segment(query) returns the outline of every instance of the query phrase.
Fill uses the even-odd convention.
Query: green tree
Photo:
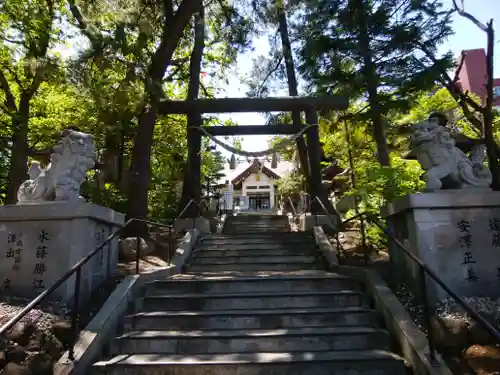
[[[178,169],[185,167],[186,154],[184,150],[186,130],[181,128],[187,124],[183,116],[158,116],[158,104],[163,98],[178,99],[198,96],[198,90],[191,89],[198,84],[204,96],[212,95],[212,88],[200,81],[200,72],[209,70],[211,82],[223,77],[226,67],[233,62],[246,28],[245,20],[223,2],[213,3],[203,9],[210,17],[202,40],[207,46],[197,53],[199,58],[194,59],[195,24],[185,11],[195,13],[201,8],[189,0],[185,0],[177,7],[171,8],[168,3],[128,1],[120,5],[103,1],[89,4],[70,1],[74,23],[89,40],[90,48],[86,49],[76,63],[78,83],[91,94],[95,114],[106,130],[107,135],[103,153],[105,164],[110,164],[109,171],[120,170],[124,180],[131,181],[126,188],[122,183],[116,187],[112,178],[109,182],[117,191],[128,195],[128,204],[124,207],[130,217],[144,217],[150,210],[152,197],[159,197],[159,192],[147,192],[158,187],[166,187],[165,183],[158,183],[158,176],[179,179]],[[165,131],[175,135],[170,146],[177,152],[168,154],[174,159],[164,159],[157,153],[161,150],[167,151],[169,144],[164,140],[168,137]],[[169,181],[168,186],[177,186],[169,190],[168,194],[177,193],[180,180]],[[162,138],[158,138],[154,124],[166,126],[168,130],[161,128]],[[131,167],[124,170],[110,167],[117,164]],[[232,28],[229,21],[236,18],[239,27]],[[196,122],[191,115],[190,124]],[[180,31],[180,23],[186,26]],[[177,124],[181,127],[164,125]],[[179,198],[169,195],[173,200]]]
[[[377,157],[381,165],[386,166],[390,165],[389,151],[386,140],[387,116],[391,110],[407,110],[414,96],[423,91],[432,88],[441,71],[451,66],[451,59],[449,55],[432,61],[418,54],[417,47],[423,44],[433,52],[451,33],[449,12],[442,12],[440,0],[424,0],[418,1],[396,0],[314,0],[307,3],[302,9],[303,13],[296,22],[296,28],[301,45],[298,49],[299,61],[299,68],[311,91],[325,93],[338,93],[346,95],[353,99],[365,99],[370,108],[364,115],[369,117],[374,140],[377,146]]]
[[[277,189],[279,194],[286,200],[289,198],[293,199],[300,194],[304,192],[303,188],[304,184],[304,178],[300,173],[294,172],[284,177],[277,181]]]
[[[51,79],[58,70],[59,57],[50,50],[60,41],[66,37],[59,27],[64,11],[63,2],[51,0],[22,1],[16,0],[5,0],[0,5],[0,87],[2,104],[0,108],[4,117],[8,117],[8,125],[4,135],[10,137],[10,159],[8,177],[8,183],[5,199],[7,203],[15,203],[17,199],[17,192],[18,188],[27,175],[27,165],[30,148],[28,141],[29,124],[32,113],[32,102],[42,83]]]
[[[270,91],[268,86],[280,80],[284,81],[286,79],[288,92],[289,96],[298,96],[298,82],[292,48],[292,42],[290,36],[287,15],[293,12],[297,7],[288,2],[283,1],[271,2],[262,1],[253,3],[254,10],[256,11],[257,19],[262,20],[267,27],[272,29],[277,28],[280,44],[278,45],[277,37],[271,39],[271,50],[267,59],[262,56],[254,63],[252,75],[252,80],[249,82],[250,86],[250,94],[260,96]],[[300,160],[300,169],[307,182],[310,178],[307,148],[304,137],[297,138],[296,144],[297,150]],[[300,111],[292,111],[290,124],[291,123],[297,126],[302,123],[302,117]]]

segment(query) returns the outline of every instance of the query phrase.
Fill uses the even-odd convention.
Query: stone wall
[[[401,242],[407,245],[410,251],[426,264],[453,290],[462,296],[500,297],[500,193],[486,190],[460,189],[462,190],[444,190],[433,193],[417,194],[403,197],[384,208],[383,213],[388,219],[389,226]],[[390,254],[395,272],[405,276],[416,292],[420,290],[418,266],[393,242],[390,246]],[[432,281],[428,279],[428,290],[433,298],[440,299],[446,298],[447,294]]]
[[[0,206],[0,289],[1,293],[20,295],[30,297],[38,294],[52,285],[78,262],[98,246],[104,242],[108,236],[124,223],[123,215],[107,208],[92,204],[61,202],[48,202],[44,203]],[[115,239],[82,268],[81,292],[83,301],[89,298],[92,291],[97,287],[110,275],[115,273],[118,257],[118,243]],[[75,277],[72,277],[57,290],[53,297],[70,303],[74,293]]]

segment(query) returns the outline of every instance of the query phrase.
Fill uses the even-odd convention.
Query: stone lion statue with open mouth
[[[456,146],[454,138],[446,128],[442,126],[434,119],[430,119],[412,126],[411,145],[416,154],[418,160],[425,172],[423,176],[426,186],[426,191],[435,191],[442,188],[449,189],[472,188],[487,188],[491,185],[492,177],[490,170],[484,165],[485,155],[485,146],[481,144],[474,147],[471,152],[469,157]]]
[[[28,173],[30,178],[21,185],[18,191],[18,203],[28,203],[48,201],[79,201],[83,199],[80,195],[80,187],[85,179],[87,172],[95,166],[96,158],[96,153],[94,139],[92,135],[74,130],[65,130],[61,138],[53,148],[50,158],[50,163],[45,169],[40,166],[40,162],[32,161]]]

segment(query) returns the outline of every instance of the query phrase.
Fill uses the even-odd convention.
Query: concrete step
[[[252,220],[244,219],[237,219],[231,218],[226,222],[229,224],[247,225],[264,224],[274,225],[275,226],[284,225],[288,224],[288,218],[282,218],[278,220],[268,219],[250,219]]]
[[[262,330],[232,330],[228,329],[205,331],[196,330],[178,331],[171,330],[145,331],[130,331],[113,340],[111,350],[113,355],[121,353],[146,354],[160,353],[167,354],[217,354],[230,352],[236,353],[273,352],[295,352],[306,351],[355,350],[378,349],[387,350],[389,346],[389,336],[386,331],[374,328],[358,327],[315,327],[311,328],[297,328]]]
[[[322,270],[299,270],[295,271],[252,271],[244,272],[246,271],[218,272],[212,273],[208,272],[202,273],[186,273],[174,275],[164,280],[187,280],[204,279],[202,280],[212,279],[219,280],[223,278],[248,277],[272,277],[276,276],[283,277],[292,277],[296,276],[305,277],[319,277],[321,276],[328,277],[335,274]]]
[[[253,245],[260,244],[277,245],[304,244],[309,245],[314,244],[314,240],[308,237],[298,237],[282,238],[277,236],[270,238],[266,238],[261,236],[257,236],[254,238],[239,238],[235,237],[229,238],[207,238],[200,240],[200,245],[215,245],[219,246],[221,245],[228,248],[235,245],[247,245],[251,244]]]
[[[284,226],[288,225],[288,220],[228,220],[226,225],[242,226],[263,225],[269,225],[267,226],[277,227]]]
[[[288,247],[262,249],[249,245],[248,248],[238,249],[237,248],[233,249],[223,250],[218,247],[197,247],[193,253],[193,257],[215,257],[219,258],[234,257],[265,257],[270,256],[275,257],[297,255],[315,255],[317,251],[314,246]]]
[[[251,277],[230,277],[187,279],[174,279],[160,280],[145,284],[144,289],[144,295],[151,296],[151,295],[197,293],[201,294],[210,293],[231,293],[254,292],[295,292],[323,290],[333,291],[338,290],[361,290],[361,283],[351,278],[334,274],[326,276],[322,275],[300,276],[295,276],[291,277],[287,276]]]
[[[146,355],[120,355],[106,361],[101,361],[93,365],[92,373],[103,375],[231,375],[239,374],[244,375],[338,375],[406,375],[404,361],[394,354],[378,350],[358,351],[305,352],[297,353],[248,353],[186,356],[180,355],[163,355],[158,353]]]
[[[282,229],[289,229],[289,227],[288,223],[272,223],[261,222],[257,223],[226,223],[224,230],[225,229],[229,229],[233,230],[235,229],[256,228],[260,228],[277,229],[275,230]]]
[[[282,215],[246,215],[238,214],[240,215],[233,216],[229,216],[228,219],[232,221],[273,221],[277,222],[284,221],[288,219],[288,216]]]
[[[251,227],[229,228],[225,228],[225,233],[242,234],[249,234],[268,233],[277,234],[286,233],[290,231],[290,229],[288,228],[281,228],[283,229],[275,228],[271,228],[263,226],[264,227]]]
[[[167,327],[177,330],[242,329],[284,329],[288,328],[357,326],[374,327],[376,323],[375,311],[359,307],[349,308],[300,308],[240,310],[186,311],[160,311],[132,314],[124,318],[124,331],[137,330],[157,330]]]
[[[288,223],[288,217],[272,218],[263,218],[265,217],[257,218],[246,218],[228,217],[227,222],[232,224],[234,223],[243,224],[264,223],[269,223],[275,225],[285,224]]]
[[[286,228],[289,226],[288,222],[281,222],[265,221],[243,222],[238,222],[230,221],[225,224],[229,227],[235,228],[244,227],[262,227],[266,226],[270,228]]]
[[[286,223],[270,222],[260,221],[262,222],[246,222],[248,223],[241,222],[237,223],[233,222],[227,222],[225,225],[225,229],[229,228],[232,229],[244,228],[257,227],[262,227],[273,228],[278,229],[289,228],[289,224],[287,221]]]
[[[208,264],[225,265],[232,264],[236,265],[243,264],[260,264],[277,263],[281,264],[296,263],[315,263],[317,259],[315,256],[298,255],[277,256],[260,256],[262,257],[251,256],[243,257],[245,256],[221,257],[198,257],[195,252],[189,261],[189,265],[201,265]]]
[[[212,234],[201,237],[204,238],[212,238],[216,239],[227,238],[253,238],[257,236],[254,232],[254,234],[222,234],[212,233]],[[314,236],[312,231],[307,231],[303,232],[285,232],[276,237],[285,238],[292,238],[296,237],[303,238],[313,238]],[[273,234],[262,234],[261,238],[262,237],[273,238],[277,236]]]
[[[135,300],[135,312],[146,312],[162,310],[181,311],[185,310],[202,311],[232,309],[270,309],[324,307],[333,307],[338,308],[366,306],[368,302],[367,298],[361,293],[349,290],[344,291],[302,292],[292,292],[288,293],[280,292],[232,293],[176,294],[169,294],[154,296],[146,296]]]
[[[299,262],[291,262],[283,263],[285,262],[273,263],[254,263],[224,264],[212,264],[208,263],[202,264],[189,264],[185,266],[186,272],[215,272],[238,271],[288,271],[308,269],[311,270],[317,269],[318,267],[316,262],[307,263]]]
[[[309,249],[315,248],[315,244],[313,240],[300,242],[288,243],[253,243],[250,239],[246,242],[241,242],[232,244],[224,245],[209,244],[203,243],[197,244],[195,250],[198,251],[211,251],[215,250],[219,251],[230,250],[251,250],[258,251],[275,250],[279,250],[300,251],[304,249],[311,250]]]

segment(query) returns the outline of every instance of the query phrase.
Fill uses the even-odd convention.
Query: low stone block
[[[176,234],[183,231],[187,231],[190,229],[196,229],[203,233],[211,233],[210,227],[211,229],[210,220],[203,217],[199,217],[197,218],[190,218],[176,219],[174,223],[174,227]]]
[[[305,231],[312,230],[315,226],[319,226],[327,228],[334,228],[335,225],[330,218],[326,215],[310,215],[307,214],[299,216],[299,222],[298,227],[299,231]]]
[[[500,192],[477,189],[463,189],[459,190],[443,190],[432,193],[414,194],[399,198],[384,208],[381,213],[386,217],[391,230],[401,243],[405,244],[413,254],[423,261],[432,270],[455,292],[464,297],[489,297],[498,298],[500,294],[500,223]],[[390,242],[389,249],[391,260],[394,265],[394,270],[407,280],[418,295],[420,291],[418,266],[394,242]],[[442,300],[448,297],[447,293],[428,277],[427,284],[429,295],[436,300]]]
[[[328,262],[329,266],[338,265],[338,255],[336,249],[333,247],[328,238],[325,234],[322,227],[318,226],[313,229],[315,241],[318,248],[320,252],[324,255]]]
[[[197,241],[200,234],[200,231],[196,229],[191,229],[193,230],[189,230],[177,245],[176,250],[171,261],[171,263],[175,268],[176,273],[181,273],[185,263],[187,259],[190,255]]]
[[[124,224],[124,215],[107,208],[92,204],[76,202],[42,202],[44,203],[9,205],[0,207],[0,281],[0,293],[12,294],[30,297],[37,295],[57,281],[78,262],[106,240],[108,236]],[[114,240],[82,268],[81,293],[82,303],[88,299],[92,291],[102,283],[109,274],[115,274],[118,256],[118,240]],[[73,276],[56,290],[50,298],[71,302],[74,294],[75,277]]]

